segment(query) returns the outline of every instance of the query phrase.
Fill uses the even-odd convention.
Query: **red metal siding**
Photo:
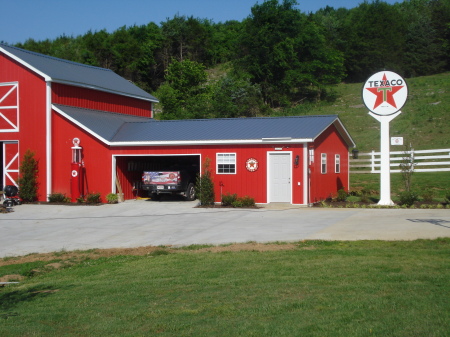
[[[0,132],[0,141],[18,141],[19,147],[19,162],[23,160],[23,155],[28,148],[35,153],[35,158],[38,162],[38,167],[39,171],[38,182],[39,187],[38,192],[39,200],[46,200],[46,149],[45,145],[46,137],[46,84],[42,78],[15,61],[0,53],[0,83],[11,82],[17,82],[19,93],[19,132]]]
[[[152,103],[150,102],[130,97],[122,96],[110,93],[56,83],[52,83],[52,102],[56,104],[60,104],[85,108],[133,115],[145,117],[152,117]]]
[[[56,113],[52,114],[52,193],[63,193],[70,197],[71,175],[71,169],[73,138],[79,138],[82,149],[82,158],[84,162],[84,190],[89,193],[100,192],[104,201],[107,194],[111,192],[111,175],[112,159],[108,147],[93,137],[87,134],[76,126]]]
[[[326,198],[336,196],[338,190],[343,188],[344,190],[348,191],[349,187],[348,170],[348,158],[349,154],[347,146],[345,142],[336,129],[333,125],[319,136],[314,143],[314,163],[310,166],[311,172],[311,190],[310,194],[311,198],[310,202],[314,202],[326,199]],[[327,169],[325,174],[321,174],[321,154],[323,153],[327,154]],[[341,160],[340,169],[340,173],[335,173],[335,155],[339,153]]]
[[[261,203],[267,203],[267,152],[274,151],[275,147],[283,147],[280,145],[241,145],[237,146],[230,145],[222,146],[205,146],[157,147],[147,148],[149,147],[112,148],[112,154],[119,156],[124,155],[164,155],[171,154],[175,155],[192,154],[201,154],[202,165],[206,158],[212,159],[210,165],[215,187],[216,202],[220,201],[221,189],[223,194],[232,193],[237,193],[238,196],[249,196],[255,198],[256,202]],[[293,168],[292,186],[293,202],[299,204],[306,203],[303,196],[303,175],[302,165],[303,149],[302,145],[290,145],[290,147],[285,149],[293,152],[292,157],[299,155],[301,160],[298,166]],[[216,153],[236,153],[236,174],[216,174]],[[128,157],[122,158],[118,157],[118,165],[119,177],[126,200],[136,197],[132,192],[132,181],[141,177],[130,176],[126,171],[126,161]],[[255,158],[258,162],[258,170],[252,173],[246,169],[246,161],[250,158]],[[301,182],[300,186],[296,182]]]

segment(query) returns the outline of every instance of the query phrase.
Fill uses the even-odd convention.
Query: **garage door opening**
[[[194,155],[154,155],[132,156],[116,156],[116,172],[117,172],[115,188],[117,194],[121,189],[125,200],[134,199],[138,197],[146,198],[149,197],[149,193],[141,188],[142,175],[144,171],[177,171],[186,170],[190,172],[190,174],[196,177],[200,170],[200,157],[199,153]]]

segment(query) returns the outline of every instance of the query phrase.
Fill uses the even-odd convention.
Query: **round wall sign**
[[[405,104],[408,94],[408,89],[405,80],[399,75],[393,72],[387,71],[381,71],[371,76],[365,83],[363,87],[362,94],[363,102],[368,109],[375,114],[383,116],[392,115],[401,109]]]
[[[258,162],[257,160],[253,158],[249,158],[246,162],[246,169],[251,172],[253,172],[257,170],[258,168]]]
[[[72,177],[77,177],[78,173],[76,170],[72,170]]]

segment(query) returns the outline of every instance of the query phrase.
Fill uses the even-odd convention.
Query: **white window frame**
[[[340,173],[341,169],[340,171],[341,166],[340,161],[340,156],[339,154],[335,154],[335,173]]]
[[[322,174],[326,174],[327,172],[327,155],[326,153],[322,153],[321,156],[321,172]]]
[[[219,174],[237,174],[237,154],[235,153],[216,153],[216,173]],[[220,172],[219,167],[219,165],[234,165],[234,169],[233,170],[230,166],[229,170],[234,172]]]

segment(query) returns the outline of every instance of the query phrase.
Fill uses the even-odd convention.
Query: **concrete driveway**
[[[194,244],[210,244],[241,243],[250,241],[263,242],[309,240],[313,239],[330,240],[400,240],[429,239],[441,237],[450,237],[450,210],[394,209],[341,209],[296,207],[289,205],[267,205],[259,209],[225,209],[195,208],[197,202],[174,201],[158,202],[143,200],[135,200],[113,205],[89,206],[48,205],[23,205],[14,207],[14,212],[0,215],[0,257],[18,256],[36,252],[40,253],[67,250],[83,250],[97,248],[113,248],[166,245],[179,246]]]

